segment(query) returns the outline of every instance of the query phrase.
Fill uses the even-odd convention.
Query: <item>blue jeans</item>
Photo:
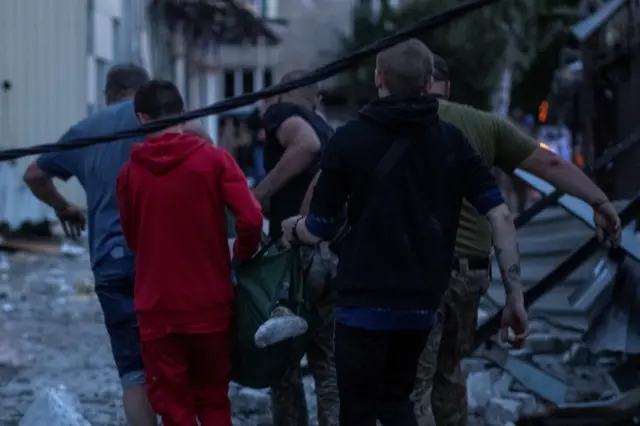
[[[144,371],[141,352],[137,317],[134,306],[134,276],[130,277],[98,281],[96,285],[96,292],[103,311],[105,323],[110,340],[112,352],[121,382],[123,388],[144,384]]]

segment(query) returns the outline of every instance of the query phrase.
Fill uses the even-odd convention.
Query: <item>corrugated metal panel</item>
[[[571,27],[571,31],[578,41],[582,42],[584,41],[593,34],[605,24],[616,14],[618,10],[628,2],[628,0],[612,0],[607,3],[602,5],[598,10],[588,17]]]
[[[27,146],[54,141],[70,126],[85,116],[87,111],[86,74],[86,30],[87,2],[82,0],[1,0],[0,5],[0,82],[6,81],[11,87],[6,90],[0,89],[0,148],[4,149]],[[4,164],[0,167],[0,221],[7,220],[15,226],[22,221],[44,219],[47,211],[28,192],[22,184],[21,176],[26,166],[33,159],[22,159],[12,165]],[[75,202],[85,204],[85,195],[76,181],[61,185],[64,194]]]

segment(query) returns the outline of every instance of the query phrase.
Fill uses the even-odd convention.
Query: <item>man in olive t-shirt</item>
[[[489,223],[465,200],[462,207],[455,249],[456,260],[453,266],[448,290],[441,303],[439,320],[432,333],[420,360],[414,392],[412,397],[420,426],[433,424],[430,407],[437,426],[464,426],[468,421],[466,383],[460,364],[463,357],[470,355],[477,323],[477,312],[480,298],[489,286],[491,264],[489,258],[492,244]],[[611,235],[614,245],[619,244],[621,235],[620,220],[614,207],[603,192],[573,164],[540,147],[538,143],[509,122],[495,115],[463,105],[447,101],[450,85],[446,64],[442,58],[436,57],[434,63],[435,73],[431,93],[439,97],[439,118],[458,127],[489,166],[496,166],[509,174],[516,168],[521,168],[551,183],[563,192],[574,196],[590,204],[594,210],[594,222],[601,232]],[[523,304],[522,287],[505,289],[507,293],[506,304],[502,319],[502,336],[508,335],[508,325],[519,324],[517,333],[527,333],[527,316]],[[519,264],[516,276],[519,282]],[[512,271],[500,271],[504,274]]]

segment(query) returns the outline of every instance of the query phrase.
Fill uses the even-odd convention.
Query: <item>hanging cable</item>
[[[259,100],[279,95],[329,78],[337,74],[356,67],[364,60],[400,42],[423,35],[425,32],[446,24],[476,10],[504,0],[471,0],[433,16],[424,18],[412,25],[392,35],[376,41],[344,58],[329,63],[309,73],[302,78],[251,93],[227,99],[206,107],[190,111],[178,116],[163,119],[148,123],[138,128],[90,138],[74,139],[62,144],[54,143],[37,145],[26,148],[11,149],[0,151],[0,161],[9,161],[26,156],[44,153],[76,149],[110,141],[131,138],[153,133],[178,124],[210,115],[218,114],[255,103]]]

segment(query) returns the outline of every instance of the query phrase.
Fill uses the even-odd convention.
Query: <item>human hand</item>
[[[528,316],[524,303],[523,296],[521,291],[517,291],[507,296],[505,307],[502,314],[501,323],[501,340],[517,348],[521,347],[529,333]],[[510,336],[509,330],[512,330],[514,335]]]
[[[620,247],[622,233],[621,222],[614,205],[609,201],[593,206],[594,215],[593,220],[595,226],[598,239],[602,242],[607,238],[611,241],[613,247]]]
[[[81,208],[73,204],[69,203],[63,208],[56,211],[56,215],[60,221],[64,232],[67,237],[73,239],[77,239],[86,228],[86,214]]]
[[[284,247],[287,248],[291,247],[292,243],[296,241],[297,239],[294,234],[294,228],[303,217],[298,215],[299,216],[294,216],[284,220],[281,223],[281,227],[283,235],[282,234],[281,242]]]

